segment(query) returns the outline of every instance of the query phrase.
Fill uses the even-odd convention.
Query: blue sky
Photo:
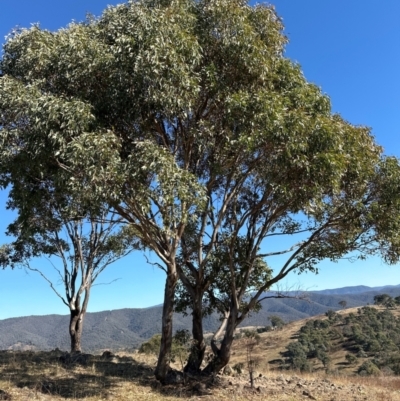
[[[370,126],[378,143],[384,147],[385,153],[400,157],[400,26],[398,19],[400,12],[400,0],[349,0],[345,2],[334,0],[276,0],[272,2],[283,19],[290,42],[287,48],[287,56],[300,63],[308,80],[317,84],[330,96],[334,111],[339,113],[351,123]],[[121,278],[112,284],[96,286],[92,292],[89,311],[151,306],[162,302],[164,283],[164,273],[156,268],[151,267],[140,253],[136,253],[109,267],[98,281],[105,283]],[[14,26],[27,27],[39,21],[43,28],[55,30],[66,25],[73,20],[82,21],[87,11],[98,16],[110,2],[102,0],[2,0],[0,18],[0,42],[4,43],[4,38]],[[18,316],[56,313],[67,314],[66,308],[41,278],[32,273],[28,274],[23,270],[0,271],[0,319]],[[378,258],[354,263],[344,262],[333,264],[326,261],[320,265],[320,274],[291,275],[283,285],[299,285],[303,288],[315,290],[361,284],[371,286],[391,284],[400,284],[400,266],[387,267]],[[3,234],[12,217],[5,209],[7,194],[0,191],[0,244],[8,240]],[[52,275],[51,265],[43,259],[34,263],[34,267],[40,267]]]

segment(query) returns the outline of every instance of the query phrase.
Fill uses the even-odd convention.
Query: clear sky
[[[272,0],[279,14],[283,19],[290,42],[287,48],[287,56],[300,63],[308,80],[317,84],[330,96],[334,110],[352,123],[371,126],[378,143],[384,147],[385,153],[400,157],[400,25],[398,21],[400,6],[400,0],[349,0],[345,2],[334,0]],[[103,274],[99,282],[107,283],[117,278],[121,278],[110,285],[95,286],[92,292],[89,311],[151,306],[162,302],[165,273],[147,264],[141,253],[136,253],[109,268]],[[4,43],[4,38],[14,26],[27,27],[38,21],[44,29],[55,30],[65,26],[73,20],[82,21],[88,12],[98,16],[108,4],[116,4],[122,1],[88,0],[1,0],[0,23],[0,43]],[[0,319],[25,315],[64,314],[68,312],[66,308],[41,278],[32,273],[27,274],[24,270],[0,271]],[[299,285],[303,288],[316,290],[362,284],[370,286],[400,284],[400,266],[387,267],[378,258],[354,263],[342,262],[334,264],[327,262],[320,264],[320,275],[307,274],[290,276],[284,285]],[[13,215],[5,210],[7,194],[0,191],[0,244],[8,240],[3,234]],[[44,259],[34,263],[34,267],[41,267],[51,274],[51,267]]]

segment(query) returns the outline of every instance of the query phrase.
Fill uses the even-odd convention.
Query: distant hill
[[[400,284],[398,285],[384,286],[378,287],[358,286],[353,286],[345,287],[334,289],[329,289],[317,291],[312,291],[314,292],[322,294],[331,295],[350,294],[354,294],[372,291],[378,291],[383,293],[387,291],[396,290],[400,290]]]
[[[83,350],[92,352],[108,349],[112,350],[137,348],[144,341],[161,331],[161,321],[162,305],[141,309],[123,309],[86,314],[82,342]],[[387,293],[392,296],[400,296],[400,286],[370,287],[358,286],[318,291],[307,293],[307,300],[278,298],[267,299],[262,302],[262,310],[258,313],[253,313],[244,321],[243,326],[264,326],[269,324],[268,316],[277,315],[287,322],[294,321],[325,313],[328,309],[339,310],[338,302],[345,300],[348,308],[371,304],[375,295],[383,293]],[[68,316],[53,315],[11,318],[0,321],[0,349],[26,349],[49,350],[57,347],[63,350],[69,350]],[[191,329],[191,315],[185,316],[175,313],[174,320],[174,329]],[[219,325],[219,315],[213,315],[204,319],[204,331],[213,332]]]

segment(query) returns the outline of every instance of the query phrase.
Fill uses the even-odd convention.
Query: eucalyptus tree
[[[92,288],[101,273],[110,265],[138,248],[138,244],[129,227],[121,225],[121,218],[110,212],[108,207],[100,208],[96,214],[83,214],[83,210],[64,196],[60,198],[47,190],[42,183],[13,182],[14,187],[11,191],[8,207],[18,212],[18,216],[14,222],[9,225],[7,233],[16,239],[11,243],[3,245],[0,250],[0,264],[3,268],[21,266],[39,274],[47,281],[54,292],[68,308],[70,316],[69,329],[71,353],[78,353],[82,351],[81,340],[84,320],[87,310]],[[44,267],[45,262],[32,259],[44,256],[56,271],[55,276],[48,273]],[[30,202],[26,205],[22,204],[26,197],[26,192],[31,194]],[[40,262],[41,267],[33,267]],[[61,283],[61,290],[56,284]]]
[[[251,6],[242,0],[138,0],[108,8],[101,17],[70,26],[54,33],[35,27],[13,33],[6,43],[1,64],[0,93],[1,164],[4,186],[28,174],[36,179],[48,178],[59,191],[67,191],[93,208],[105,202],[128,223],[143,245],[156,253],[166,274],[161,345],[156,375],[162,381],[166,380],[172,337],[172,314],[177,283],[179,277],[193,312],[193,333],[198,356],[191,365],[198,370],[204,351],[201,322],[203,302],[208,297],[226,308],[227,324],[221,347],[207,371],[216,371],[229,360],[234,328],[258,305],[263,293],[293,271],[315,271],[317,263],[326,258],[336,260],[350,252],[359,251],[360,257],[382,250],[391,262],[397,261],[398,249],[395,238],[399,211],[395,190],[399,164],[394,160],[389,170],[394,174],[383,174],[383,165],[389,166],[367,128],[355,126],[332,114],[328,97],[316,86],[307,82],[299,66],[284,57],[285,38],[282,23],[271,6]],[[293,243],[280,250],[273,239],[287,237]],[[287,255],[282,265],[273,266],[273,255]],[[392,212],[393,221],[387,231],[387,210]]]

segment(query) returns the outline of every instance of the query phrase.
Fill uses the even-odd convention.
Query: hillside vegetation
[[[331,311],[326,314],[288,324],[279,330],[260,333],[257,345],[254,350],[254,359],[260,371],[285,371],[290,370],[306,372],[323,372],[331,375],[392,376],[400,374],[400,310],[366,306],[361,308],[353,308],[335,312]],[[235,343],[234,352],[231,362],[233,367],[246,363],[246,347],[247,339],[242,335]]]
[[[135,349],[154,335],[161,332],[161,322],[162,306],[155,306],[150,308],[140,309],[124,309],[92,313],[88,313],[85,322],[82,339],[82,344],[84,352],[99,352],[105,349],[109,349],[115,351]],[[382,291],[394,297],[399,294],[399,286],[374,289],[367,287],[338,289],[308,293],[306,300],[294,299],[270,299],[262,301],[262,309],[257,313],[251,314],[242,326],[265,326],[269,324],[269,316],[274,315],[278,316],[287,323],[323,314],[330,309],[338,310],[340,301],[345,301],[348,307],[357,307],[373,303],[374,297]],[[67,350],[69,346],[69,338],[67,329],[69,316],[52,315],[23,317],[0,320],[0,349],[11,350],[50,350],[56,348]],[[191,329],[191,316],[189,311],[188,317],[177,313],[174,314],[174,330]],[[213,332],[220,324],[219,318],[216,313],[203,319],[203,325],[205,332]]]
[[[341,366],[351,366],[354,372],[363,375],[376,375],[382,372],[386,374],[400,374],[400,318],[388,309],[380,310],[373,307],[358,308],[356,313],[352,312],[342,315],[331,311],[327,313],[328,319],[319,319],[309,320],[299,331],[297,341],[289,343],[284,354],[286,366],[293,369],[299,369],[303,371],[312,371],[321,364],[327,369],[337,369]],[[336,355],[345,353],[345,361],[332,363]]]

